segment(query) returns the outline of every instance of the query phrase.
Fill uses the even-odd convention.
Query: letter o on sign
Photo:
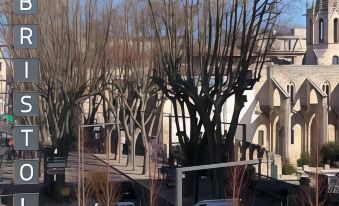
[[[38,184],[39,182],[39,171],[38,173],[39,165],[39,160],[35,159],[29,160],[26,159],[22,160],[15,160],[14,165],[14,184],[18,185],[23,184]]]
[[[20,171],[20,176],[22,180],[27,182],[28,181],[32,180],[33,176],[33,172],[34,172],[33,168],[31,164],[23,164],[22,166],[21,164]],[[28,173],[31,174],[27,177],[24,177],[24,175],[23,170],[26,168],[28,168],[30,172]]]

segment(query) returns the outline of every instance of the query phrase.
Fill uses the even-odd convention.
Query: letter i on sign
[[[21,194],[14,194],[14,198],[13,205],[16,206],[35,206],[39,205],[39,194],[37,193],[23,193]]]

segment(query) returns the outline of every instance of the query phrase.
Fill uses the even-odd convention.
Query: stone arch
[[[268,136],[267,133],[267,126],[264,124],[260,124],[257,128],[255,134],[255,139],[256,139],[255,143],[263,146],[264,147],[269,144],[267,137]]]
[[[249,159],[251,160],[256,159],[258,154],[256,150],[257,150],[257,145],[253,144],[250,144],[249,149]]]
[[[332,57],[332,65],[338,65],[339,63],[339,56],[336,55]]]
[[[281,99],[280,94],[278,90],[279,89],[275,89],[273,93],[273,106],[277,106],[277,107],[281,106]]]
[[[294,124],[291,130],[290,151],[290,158],[291,162],[296,162],[298,158],[299,159],[302,149],[302,128],[300,124]]]
[[[309,94],[309,99],[310,97],[309,102],[311,104],[318,104],[318,97],[316,93],[315,89],[312,89]]]

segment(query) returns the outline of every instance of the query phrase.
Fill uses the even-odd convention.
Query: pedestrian
[[[14,147],[15,146],[11,145],[11,152],[13,159],[13,161],[16,157],[16,151],[15,153]]]

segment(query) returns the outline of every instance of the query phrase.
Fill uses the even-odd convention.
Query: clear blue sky
[[[305,27],[305,21],[306,7],[307,1],[309,6],[311,5],[313,1],[317,1],[315,0],[282,0],[282,1],[285,5],[284,13],[282,16],[282,22],[283,24],[287,24],[288,27]],[[115,5],[116,5],[120,4],[123,0],[111,0]],[[105,2],[110,1],[108,0],[99,0],[99,2]]]
[[[307,1],[308,1],[308,4],[309,8],[312,4],[312,1],[314,0],[285,0],[283,1],[287,4],[283,15],[282,16],[282,23],[283,23],[290,27],[306,27],[306,22],[305,18]]]

